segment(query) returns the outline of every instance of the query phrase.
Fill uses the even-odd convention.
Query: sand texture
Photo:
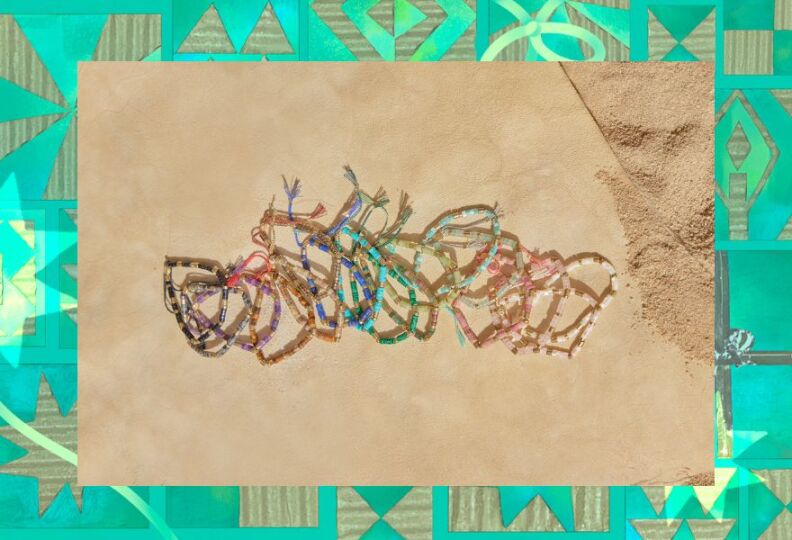
[[[603,134],[627,178],[604,169],[599,176],[613,192],[628,241],[628,268],[640,287],[642,314],[660,333],[680,346],[688,358],[699,363],[712,364],[714,355],[713,172],[713,78],[711,65],[685,63],[661,64],[608,63],[595,70],[571,63],[563,67]]]
[[[652,74],[600,64],[574,67],[592,114],[559,64],[505,63],[261,63],[83,63],[79,69],[80,326],[79,331],[79,480],[88,485],[565,485],[683,484],[713,469],[712,372],[705,349],[680,334],[710,339],[712,315],[691,299],[704,299],[712,278],[706,227],[711,227],[711,179],[701,172],[711,166],[711,142],[704,126],[713,106],[709,90],[683,108],[672,108],[680,92],[699,93],[674,67],[645,66]],[[264,367],[249,353],[236,348],[217,360],[202,358],[188,347],[162,297],[162,272],[165,255],[213,259],[224,264],[254,250],[249,233],[273,198],[284,207],[282,175],[303,180],[297,212],[310,212],[320,200],[333,217],[351,193],[341,166],[350,164],[368,193],[382,186],[395,202],[403,190],[415,208],[404,234],[420,234],[441,212],[470,205],[497,203],[504,213],[501,226],[531,249],[565,256],[594,252],[611,259],[623,287],[601,316],[580,354],[569,360],[533,354],[515,356],[499,343],[483,350],[459,345],[450,315],[443,312],[434,338],[382,347],[364,333],[345,330],[338,344],[315,340],[281,365]],[[662,189],[644,186],[632,177],[643,171],[666,181]],[[628,124],[640,126],[614,144],[612,132]],[[607,99],[630,108],[630,113],[607,113]],[[613,96],[623,86],[644,97]],[[689,361],[690,351],[700,351],[701,361]],[[643,110],[668,104],[661,113]]]

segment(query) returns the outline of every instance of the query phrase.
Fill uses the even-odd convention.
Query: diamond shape
[[[393,35],[394,31],[394,2],[387,0],[381,0],[366,12],[372,19],[390,34]]]
[[[751,151],[751,146],[747,136],[740,122],[738,121],[733,130],[727,142],[726,148],[731,159],[736,169],[739,169]]]

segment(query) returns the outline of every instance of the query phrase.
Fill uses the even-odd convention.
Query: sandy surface
[[[649,64],[623,63],[603,64],[597,71],[572,63],[562,65],[609,144],[628,180],[610,170],[603,170],[599,176],[613,192],[628,241],[629,272],[636,277],[642,300],[642,314],[660,333],[680,346],[691,361],[712,365],[714,354],[713,186],[713,77],[711,65],[699,63]]]
[[[671,186],[652,198],[648,189],[638,189],[558,64],[469,63],[407,64],[100,64],[80,65],[80,192],[79,479],[87,485],[172,485],[603,485],[684,483],[713,465],[712,372],[706,361],[686,363],[680,336],[655,316],[661,301],[685,274],[677,265],[708,265],[705,251],[687,260],[671,249],[655,253],[688,229],[665,227],[684,202]],[[504,210],[503,227],[533,249],[601,253],[613,262],[625,287],[603,314],[580,354],[570,362],[537,355],[516,357],[500,345],[481,351],[457,345],[452,322],[444,316],[433,340],[382,347],[360,332],[345,332],[339,344],[312,341],[297,356],[275,367],[262,368],[251,354],[236,349],[215,362],[195,355],[162,303],[161,277],[164,255],[206,257],[225,262],[251,250],[249,231],[275,193],[283,202],[281,175],[299,176],[306,186],[298,211],[309,211],[321,199],[333,216],[350,192],[340,170],[348,162],[371,192],[382,185],[396,200],[401,189],[410,195],[415,212],[405,232],[420,232],[443,210],[496,200]],[[592,84],[633,85],[650,101],[679,100],[673,84],[662,93],[645,83],[590,76]],[[668,309],[693,316],[678,299],[670,298]],[[711,162],[710,154],[690,155],[701,169]],[[678,109],[676,123],[690,123],[688,109]],[[691,320],[703,336],[708,324]],[[586,70],[611,69],[600,63]],[[613,100],[612,89],[599,90]]]

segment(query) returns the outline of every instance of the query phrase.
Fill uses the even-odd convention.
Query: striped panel
[[[240,527],[316,527],[318,523],[318,492],[316,487],[262,487],[242,486],[239,492],[239,521]]]
[[[748,215],[749,207],[747,203],[747,177],[745,173],[729,173],[729,180],[728,202],[729,214],[729,236],[730,240],[748,240]]]
[[[110,15],[106,23],[94,54],[93,59],[99,61],[109,60],[128,61],[140,61],[161,46],[161,17],[157,15]]]
[[[774,30],[788,30],[792,29],[792,0],[775,0],[774,25]]]
[[[74,200],[77,198],[77,126],[76,119],[72,119],[69,126],[52,170],[43,198],[47,200],[59,199]]]
[[[507,528],[503,527],[498,488],[488,487],[450,487],[449,492],[449,517],[451,531],[528,531],[563,532],[562,526],[544,502],[538,497],[531,501],[527,506]],[[607,487],[572,487],[575,527],[575,531],[607,531],[609,526],[609,493]]]
[[[726,30],[724,34],[724,74],[772,74],[773,68],[773,31],[760,31],[750,30],[744,31]]]

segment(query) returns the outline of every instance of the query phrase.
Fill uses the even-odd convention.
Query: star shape
[[[39,517],[43,515],[60,492],[67,485],[78,509],[82,510],[82,488],[77,487],[77,469],[75,465],[59,459],[54,459],[49,450],[33,443],[12,426],[0,426],[0,436],[28,451],[24,455],[8,463],[0,465],[0,473],[38,478]],[[77,404],[67,414],[63,415],[44,374],[42,374],[39,387],[35,419],[27,424],[35,430],[73,452],[77,450]]]

